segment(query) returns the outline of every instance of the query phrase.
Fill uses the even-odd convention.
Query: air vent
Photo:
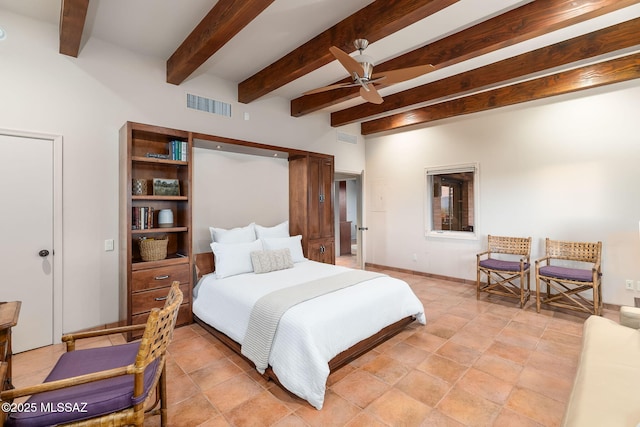
[[[187,94],[187,108],[203,111],[227,117],[231,117],[231,104],[191,94]]]
[[[337,140],[343,142],[354,144],[358,143],[357,142],[357,136],[343,132],[338,131],[337,134]]]

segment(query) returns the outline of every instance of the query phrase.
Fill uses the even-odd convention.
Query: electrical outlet
[[[630,279],[627,279],[625,283],[626,283],[626,289],[629,290],[634,290],[634,281]]]
[[[114,240],[112,239],[108,239],[104,241],[104,250],[107,251],[113,251],[114,249]]]

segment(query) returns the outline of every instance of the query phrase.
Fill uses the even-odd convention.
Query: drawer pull
[[[171,276],[167,275],[163,275],[161,276],[157,276],[153,278],[156,280],[164,280],[169,278]]]
[[[167,296],[163,296],[165,297],[157,297],[156,296],[155,301],[163,301],[167,299]]]

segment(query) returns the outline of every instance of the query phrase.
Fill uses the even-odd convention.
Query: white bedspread
[[[423,306],[406,282],[386,276],[371,280],[304,302],[293,307],[284,314],[277,329],[269,359],[269,363],[283,386],[318,409],[322,408],[329,369],[328,362],[336,355],[387,326],[407,316],[414,315],[421,324],[426,322]],[[252,307],[260,297],[273,291],[347,270],[347,268],[310,261],[295,263],[294,268],[262,274],[247,273],[217,280],[213,274],[203,277],[196,289],[197,295],[193,303],[193,313],[202,320],[242,344],[247,328]]]

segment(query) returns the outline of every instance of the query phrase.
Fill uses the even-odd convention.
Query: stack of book
[[[132,230],[136,230],[149,229],[154,228],[154,207],[132,207]]]
[[[171,160],[187,161],[187,141],[172,140],[170,143],[169,154]]]

